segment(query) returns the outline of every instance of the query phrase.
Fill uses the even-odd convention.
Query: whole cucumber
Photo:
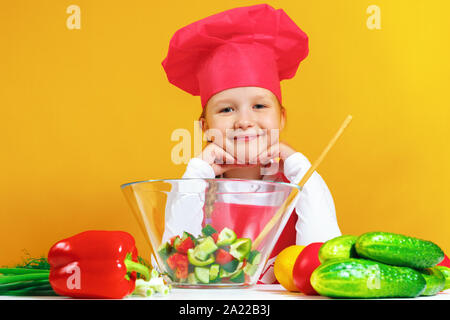
[[[435,295],[439,292],[443,290],[444,290],[445,284],[446,279],[442,272],[436,267],[432,267],[432,268],[423,269],[418,271],[422,274],[422,275],[426,281],[426,288],[422,294],[420,295],[425,296],[430,296]]]
[[[320,262],[323,263],[327,261],[332,259],[347,258],[355,258],[357,257],[355,249],[355,244],[358,237],[353,235],[342,235],[329,240],[324,243],[320,248],[318,254]]]
[[[315,269],[311,276],[310,281],[312,286],[320,295],[338,298],[373,298],[396,297],[415,297],[420,295],[426,288],[426,282],[423,276],[417,271],[411,268],[390,266],[382,263],[364,259],[358,259],[350,258],[348,259],[337,259],[331,260],[321,265]]]
[[[450,268],[449,268],[445,266],[436,266],[436,268],[438,268],[444,276],[445,278],[445,285],[443,290],[446,290],[450,288]]]
[[[408,267],[421,269],[433,267],[439,263],[444,259],[444,253],[439,246],[432,242],[399,234],[384,232],[369,232],[359,236],[355,244],[355,248],[358,256],[392,265]]]

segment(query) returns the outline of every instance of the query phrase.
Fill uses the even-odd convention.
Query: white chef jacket
[[[315,171],[305,184],[302,190],[292,204],[298,216],[296,227],[296,245],[307,245],[314,242],[323,242],[341,235],[337,221],[333,198],[325,182],[319,174]],[[201,225],[203,218],[203,207],[205,199],[204,192],[206,182],[187,180],[185,184],[178,184],[179,191],[192,192],[175,196],[167,201],[165,217],[165,231],[163,237],[163,242],[168,241],[172,236],[180,234],[185,230],[195,235],[199,235],[201,231]],[[301,152],[297,152],[285,159],[283,168],[285,177],[293,184],[298,184],[311,165],[308,159]],[[206,162],[199,158],[192,158],[189,162],[182,178],[196,178],[211,179],[216,178],[212,167]],[[268,270],[273,268],[274,257],[268,261],[263,272],[265,283],[272,283],[274,279],[273,270]],[[265,175],[262,180],[269,181],[282,181],[275,175]]]

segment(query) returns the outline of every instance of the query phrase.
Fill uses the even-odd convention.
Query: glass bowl
[[[168,282],[177,287],[198,288],[236,288],[252,286],[256,283],[296,203],[289,196],[294,189],[300,190],[299,186],[287,183],[256,180],[228,179],[195,179],[186,179],[148,180],[123,184],[121,188],[152,249],[152,254],[161,272],[165,275]],[[262,232],[270,220],[271,227]],[[279,219],[272,219],[276,213]]]

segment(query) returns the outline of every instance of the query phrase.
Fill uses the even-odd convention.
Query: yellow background
[[[57,240],[88,229],[120,229],[133,233],[142,254],[149,253],[149,248],[119,187],[122,183],[149,179],[181,177],[186,166],[171,163],[171,149],[178,143],[170,140],[171,133],[179,127],[193,131],[193,122],[201,113],[200,100],[169,84],[161,64],[166,54],[170,38],[177,29],[206,16],[235,7],[262,3],[255,1],[90,1],[84,0],[56,1],[8,0],[0,4],[0,98],[1,116],[0,265],[20,263],[25,250],[32,256],[46,255],[48,248]],[[338,220],[343,234],[356,234],[377,230],[403,233],[434,241],[450,253],[449,225],[450,159],[449,56],[450,6],[447,1],[387,1],[377,0],[307,1],[267,1],[275,8],[282,8],[310,36],[310,55],[302,64],[295,78],[282,82],[283,100],[288,112],[288,122],[282,138],[313,161],[348,114],[353,114],[353,121],[318,170],[329,186],[335,201]],[[81,9],[81,30],[68,30],[66,7],[76,3]],[[369,30],[365,24],[369,16],[365,9],[373,3],[381,8],[381,30]]]

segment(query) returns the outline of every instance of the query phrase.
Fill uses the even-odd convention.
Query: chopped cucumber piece
[[[188,259],[188,260],[192,265],[197,266],[206,266],[213,263],[215,260],[214,255],[210,254],[211,255],[208,255],[207,259],[203,261],[196,258],[194,249],[188,249],[187,253]]]
[[[173,247],[176,248],[177,248],[177,247],[181,241],[180,237],[177,236],[174,240],[173,243]]]
[[[224,228],[220,233],[216,244],[219,246],[223,246],[230,245],[235,241],[237,237],[235,232],[232,230],[228,228]]]
[[[239,262],[234,271],[228,271],[223,268],[224,267],[223,265],[220,271],[220,277],[231,277],[242,270],[243,264],[243,262]],[[236,261],[235,259],[234,261]]]
[[[230,273],[234,272],[237,268],[239,264],[239,261],[237,260],[233,260],[228,263],[223,265],[222,268],[224,270],[229,273]]]
[[[209,284],[212,284],[219,283],[223,280],[222,279],[219,275],[215,280],[210,280]]]
[[[221,267],[219,273],[219,278],[222,278],[220,279],[228,277],[230,273],[223,269],[223,267]]]
[[[197,279],[201,282],[206,284],[209,283],[209,279],[210,269],[206,267],[195,267],[194,272]]]
[[[210,236],[215,233],[217,233],[217,232],[211,225],[207,224],[202,230],[202,234],[206,237]]]
[[[188,283],[193,284],[197,284],[198,282],[196,277],[194,273],[190,273],[188,276]]]
[[[230,276],[232,276],[239,272],[239,271],[243,269],[243,262],[239,262],[239,263],[236,269],[233,273],[230,274]]]
[[[189,237],[194,243],[195,246],[197,243],[197,239],[191,234],[185,231],[183,233],[182,240],[184,240]]]
[[[258,267],[258,265],[257,264],[253,265],[254,264],[247,263],[243,269],[245,273],[246,274],[250,276],[253,276],[255,273]]]
[[[247,261],[251,264],[256,265],[260,263],[262,254],[257,250],[252,250],[249,254],[248,259]]]
[[[247,256],[250,252],[251,248],[251,239],[247,238],[240,238],[236,240],[231,244],[229,253],[234,257],[240,261],[247,257]]]
[[[194,248],[194,254],[195,258],[196,258],[203,261],[207,259],[209,255],[218,249],[218,248],[213,239],[213,238],[208,236],[207,238],[206,238]]]
[[[158,249],[158,253],[161,258],[161,259],[166,260],[169,256],[172,248],[168,242],[163,243]]]
[[[214,264],[210,266],[209,273],[209,278],[210,282],[213,281],[215,281],[219,276],[220,269],[220,265],[218,264]]]
[[[237,283],[243,283],[245,280],[245,275],[243,270],[238,270],[240,271],[236,273],[230,277],[230,281]]]

